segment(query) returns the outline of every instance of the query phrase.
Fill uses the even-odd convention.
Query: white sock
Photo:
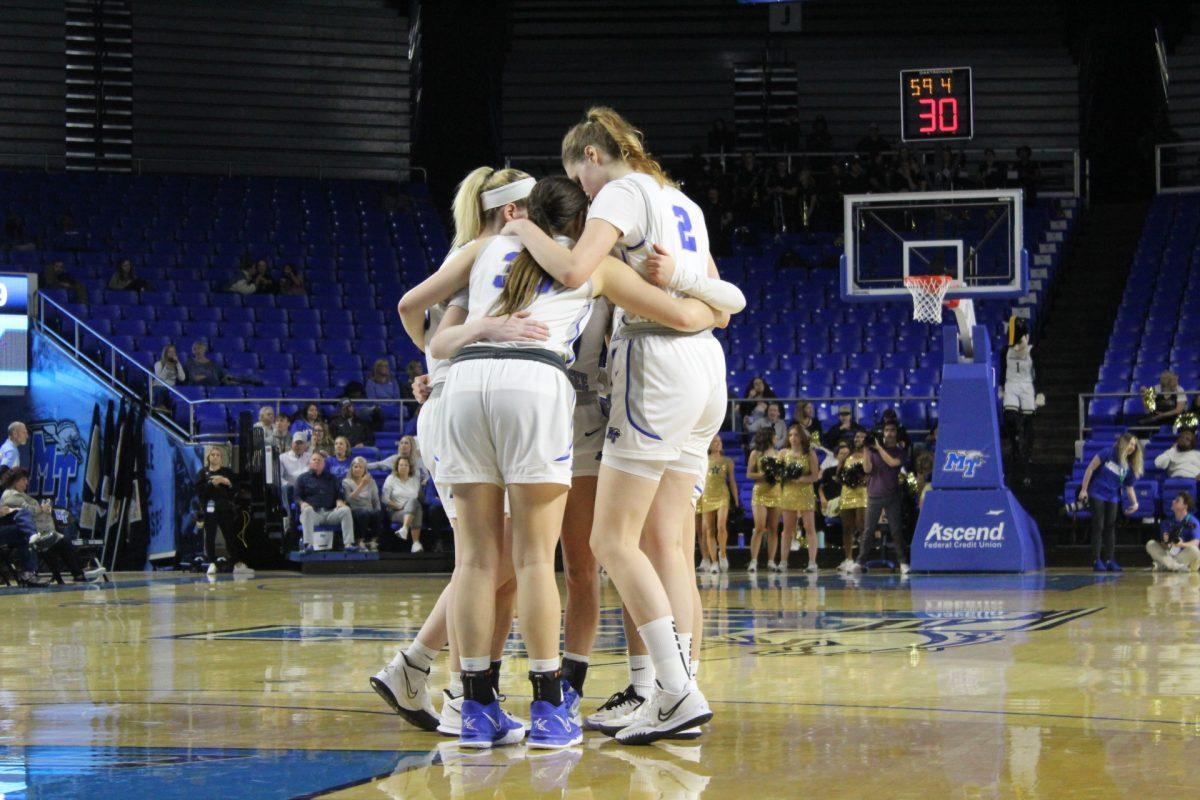
[[[451,672],[447,688],[451,695],[455,697],[460,697],[464,694],[461,672]]]
[[[529,671],[534,672],[541,672],[541,673],[557,671],[560,667],[560,660],[557,656],[553,658],[540,660],[532,659],[529,660]]]
[[[657,682],[668,694],[677,694],[685,690],[689,680],[687,663],[681,651],[673,617],[668,615],[651,621],[639,627],[638,631],[649,652],[655,668]]]
[[[434,660],[438,652],[425,646],[415,639],[403,653],[409,664],[419,669],[430,669]]]
[[[491,660],[488,655],[477,657],[460,657],[460,665],[463,672],[484,672],[490,669]]]
[[[565,660],[571,660],[578,663],[589,664],[590,662],[590,656],[582,655],[568,652],[564,652],[561,657]]]
[[[685,662],[690,660],[691,655],[693,634],[689,633],[684,634],[677,634],[680,651],[684,655]]]
[[[699,670],[700,666],[700,659],[693,659],[690,663],[690,671],[691,677],[693,681],[697,680]]]
[[[630,684],[634,686],[636,692],[643,698],[648,697],[652,691],[655,678],[655,672],[650,655],[634,655],[629,657],[629,666]]]

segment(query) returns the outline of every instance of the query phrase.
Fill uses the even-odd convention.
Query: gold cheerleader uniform
[[[841,497],[841,510],[865,509],[867,505],[867,480],[865,475],[862,486],[854,488],[847,486],[843,483],[840,497]],[[848,457],[843,465],[842,472],[854,464],[862,465],[866,459],[862,456],[854,454]]]
[[[752,505],[778,509],[781,491],[779,483],[769,484],[765,478],[756,481],[752,493]],[[779,454],[772,451],[771,455],[760,455],[759,471],[761,471],[761,460],[768,457],[779,458]]]
[[[730,461],[723,457],[719,462],[709,464],[705,485],[701,496],[697,504],[696,513],[701,514],[716,511],[729,505],[728,477],[730,465]]]
[[[797,480],[784,480],[780,494],[779,505],[781,509],[799,512],[805,512],[814,511],[816,506],[815,495],[812,483],[801,483]],[[806,474],[809,461],[809,455],[795,456],[789,451],[785,451],[781,457],[785,465],[793,463],[799,463]]]

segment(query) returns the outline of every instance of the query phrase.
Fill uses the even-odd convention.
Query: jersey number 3
[[[678,220],[678,228],[681,239],[681,245],[684,250],[695,252],[697,249],[695,237],[691,235],[692,225],[690,218],[686,210],[678,205],[672,207],[675,216]]]

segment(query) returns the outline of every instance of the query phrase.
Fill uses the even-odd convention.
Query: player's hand
[[[664,288],[668,286],[675,271],[675,263],[671,254],[656,242],[653,246],[654,253],[648,256],[644,263],[647,280],[660,287]]]
[[[431,392],[428,373],[414,378],[411,385],[414,398],[422,405],[428,398]]]
[[[514,219],[505,224],[501,230],[499,235],[512,236],[520,236],[525,229],[525,225],[528,221],[524,219]]]
[[[547,325],[530,317],[530,311],[518,311],[513,314],[490,318],[488,339],[493,342],[536,341],[546,341],[549,337],[549,330]]]

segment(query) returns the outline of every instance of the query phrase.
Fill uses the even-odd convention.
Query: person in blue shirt
[[[26,444],[29,437],[27,427],[21,422],[17,421],[11,423],[8,427],[8,438],[0,447],[0,465],[13,469],[20,466],[20,456],[19,447]]]
[[[1146,550],[1154,562],[1153,569],[1179,572],[1200,570],[1200,523],[1194,514],[1194,499],[1190,492],[1180,491],[1173,499],[1170,506],[1172,514],[1162,522],[1160,538],[1146,542]]]
[[[1078,496],[1081,502],[1090,502],[1092,517],[1092,547],[1095,571],[1122,571],[1115,559],[1115,529],[1121,491],[1125,492],[1128,498],[1126,514],[1131,515],[1139,509],[1133,483],[1143,475],[1144,455],[1140,441],[1132,433],[1126,432],[1119,437],[1113,449],[1107,455],[1095,455],[1086,470]],[[1102,559],[1102,546],[1106,558]]]

